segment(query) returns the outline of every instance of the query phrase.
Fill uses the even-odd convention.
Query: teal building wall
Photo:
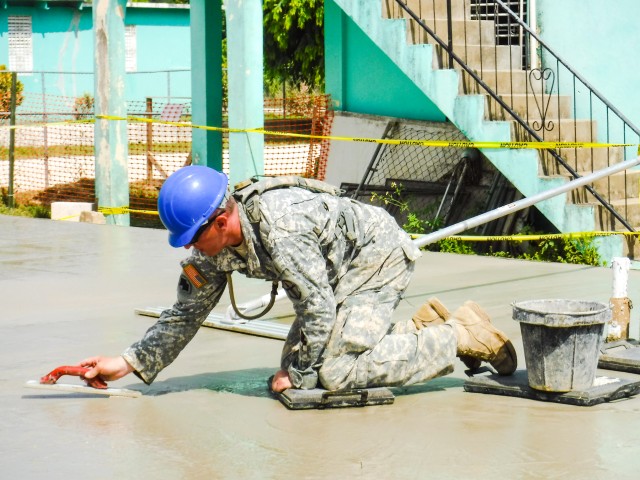
[[[640,2],[636,0],[617,0],[613,1],[591,0],[536,0],[536,16],[541,39],[579,73],[634,124],[640,127],[640,91],[637,87],[640,83],[640,69],[637,64],[637,48],[640,43],[640,29],[637,22],[640,17]],[[568,93],[573,91],[572,85],[561,83],[561,88]],[[578,115],[588,115],[588,111],[578,111]],[[548,62],[545,66],[554,67],[554,63]],[[600,136],[607,133],[599,131]],[[580,103],[589,105],[589,101]]]
[[[635,64],[635,46],[640,45],[640,30],[637,25],[640,14],[640,2],[636,0],[617,0],[611,3],[600,0],[529,0],[534,8],[537,26],[543,41],[584,78],[635,125],[640,126],[640,89],[635,87],[640,84],[640,69]],[[332,95],[335,109],[360,113],[422,120],[443,121],[445,117],[433,104],[332,0],[325,0],[326,91]],[[578,88],[575,105],[577,118],[597,117],[607,115],[606,110],[589,112],[590,102],[584,88]],[[573,83],[567,75],[560,76],[560,88],[563,93],[573,94]],[[554,67],[555,63],[545,57],[544,66]],[[607,131],[599,131],[601,142],[605,139]],[[615,124],[609,136],[618,134]]]
[[[446,121],[445,116],[429,99],[367,36],[332,0],[325,0],[325,63],[326,79],[325,90],[331,95],[335,110],[419,120]]]
[[[82,9],[51,4],[48,10],[39,5],[29,6],[12,5],[10,1],[6,7],[0,10],[0,65],[9,65],[8,17],[12,15],[27,15],[32,17],[33,71],[49,73],[20,74],[20,80],[24,85],[24,92],[40,93],[44,90],[48,95],[77,96],[94,92],[93,64],[94,38],[92,28],[92,12],[91,5],[84,4]],[[190,30],[189,9],[171,7],[163,8],[129,5],[126,10],[125,25],[136,25],[137,72],[127,72],[126,95],[127,100],[143,100],[147,97],[191,97],[190,68]],[[186,70],[168,73],[165,70]]]

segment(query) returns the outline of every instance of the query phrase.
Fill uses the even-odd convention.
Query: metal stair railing
[[[550,49],[518,14],[501,0],[459,0],[455,6],[464,9],[462,18],[455,19],[451,0],[386,0],[389,17],[404,18],[414,21],[412,35],[435,45],[442,55],[440,63],[448,63],[449,68],[459,67],[462,71],[464,93],[486,93],[489,98],[489,120],[510,119],[516,121],[518,141],[569,141],[595,143],[598,136],[594,129],[598,127],[606,143],[617,144],[639,143],[628,138],[640,139],[640,130],[566,62]],[[620,162],[632,157],[629,147],[590,149],[590,154],[576,149],[540,149],[544,174],[567,172],[573,179],[610,165],[612,156],[621,156]],[[612,193],[611,182],[607,181],[607,192],[601,194],[591,185],[585,185],[585,189],[627,230],[635,231],[627,220],[629,180],[624,172],[624,217],[611,205]],[[526,0],[506,0],[519,6],[522,14],[526,17]],[[605,165],[598,165],[598,155],[606,155]],[[446,10],[446,21],[440,20],[437,14]],[[583,129],[589,129],[586,139],[584,134]],[[493,28],[488,41],[488,29]],[[465,83],[470,77],[472,86]]]

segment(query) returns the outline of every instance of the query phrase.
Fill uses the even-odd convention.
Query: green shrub
[[[561,238],[559,239],[544,239],[535,241],[519,242],[515,241],[512,252],[500,251],[494,252],[491,246],[487,255],[503,258],[515,258],[529,260],[598,266],[607,265],[600,258],[593,238]],[[403,197],[404,185],[395,182],[391,184],[392,190],[382,194],[372,193],[371,201],[382,206],[394,206],[401,212],[407,212],[407,219],[402,228],[408,233],[421,234],[437,230],[442,227],[442,219],[436,217],[433,221],[421,219],[425,217],[433,217],[427,211],[417,212],[411,211],[411,206]],[[446,238],[426,247],[430,251],[443,252],[470,255],[478,255],[473,247],[473,243],[450,238]],[[534,232],[527,225],[520,234],[536,234],[541,232]]]
[[[10,112],[12,74],[6,71],[6,65],[0,65],[0,112]],[[22,82],[18,81],[16,83],[16,107],[22,103],[23,99],[23,86]],[[9,118],[9,114],[5,113],[0,113],[0,118],[3,119]]]

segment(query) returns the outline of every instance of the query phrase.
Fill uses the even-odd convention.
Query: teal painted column
[[[191,53],[192,124],[217,127],[222,127],[222,0],[190,0]],[[192,129],[192,164],[205,165],[222,171],[222,132],[199,129]]]
[[[263,13],[261,0],[226,0],[227,35],[228,95],[229,127],[239,129],[264,127],[263,68]],[[232,185],[251,176],[264,174],[264,136],[259,134],[237,133],[229,133],[230,180]]]
[[[94,103],[96,115],[126,116],[125,89],[125,36],[124,21],[126,9],[126,0],[93,0],[95,94]],[[95,191],[99,207],[129,207],[128,150],[127,122],[102,119],[97,119],[94,128],[95,158]],[[107,215],[107,223],[127,226],[131,223],[129,214]]]
[[[324,27],[325,49],[325,91],[331,95],[332,104],[335,110],[345,110],[344,85],[344,36],[347,30],[345,14],[332,0],[326,0],[324,8]]]

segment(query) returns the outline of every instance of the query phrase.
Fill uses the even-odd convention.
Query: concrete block
[[[86,202],[51,202],[51,219],[54,220],[79,221],[80,215],[83,211],[94,211],[94,204]]]
[[[80,214],[79,221],[82,222],[97,224],[106,224],[106,218],[104,214],[100,212],[88,211],[82,211]]]

